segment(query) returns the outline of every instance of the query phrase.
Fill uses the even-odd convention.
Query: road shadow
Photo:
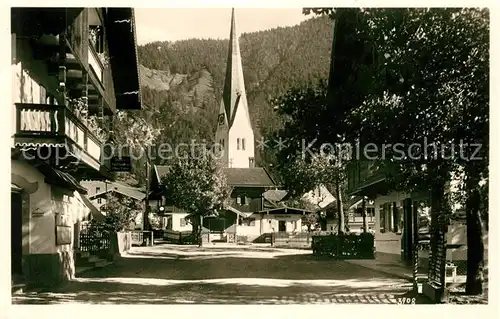
[[[340,284],[332,286],[320,286],[304,284],[292,284],[284,286],[274,285],[264,285],[220,282],[216,283],[205,282],[171,283],[164,284],[152,283],[135,284],[125,283],[119,281],[113,282],[106,281],[102,282],[91,279],[82,281],[74,281],[64,287],[50,291],[42,291],[35,293],[28,293],[13,298],[13,304],[91,303],[100,304],[168,304],[173,303],[220,304],[251,304],[326,303],[395,303],[394,291],[388,288],[376,289],[362,288],[352,282],[346,285]]]
[[[182,303],[236,304],[345,303],[395,303],[394,296],[412,289],[407,281],[393,278],[375,271],[339,260],[305,254],[274,255],[270,258],[268,253],[260,255],[253,252],[245,254],[235,251],[226,251],[209,254],[205,251],[189,250],[191,254],[184,256],[168,250],[158,248],[157,250],[143,249],[132,251],[130,256],[118,258],[113,265],[86,272],[65,286],[47,291],[32,292],[13,297],[13,303],[26,304],[44,304],[74,302],[108,304],[159,304]]]

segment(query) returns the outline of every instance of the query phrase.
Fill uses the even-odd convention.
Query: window
[[[218,120],[218,124],[220,125],[224,125],[225,121],[225,117],[223,113],[221,113],[220,115],[219,113]]]
[[[225,146],[225,142],[223,138],[222,140],[222,146],[224,149]]]
[[[95,193],[98,194],[100,191],[100,187],[96,187],[96,189]]]
[[[104,31],[102,26],[98,25],[92,25],[90,26],[89,27],[89,39],[97,53],[103,53],[104,51]]]
[[[241,205],[242,201],[242,198],[239,196],[237,196],[236,200],[237,204]]]
[[[184,218],[180,218],[180,227],[182,227],[186,226],[187,222],[186,224],[186,219]]]
[[[249,167],[252,167],[250,168],[254,167],[255,163],[254,157],[249,157]]]
[[[102,204],[102,199],[101,198],[97,198],[97,202],[98,204]]]
[[[240,138],[237,138],[237,150],[240,150]]]
[[[245,150],[245,138],[242,138],[242,150]]]

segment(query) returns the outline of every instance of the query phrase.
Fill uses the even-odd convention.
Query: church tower
[[[236,32],[234,8],[232,10],[230,35],[224,88],[218,116],[218,123],[215,141],[222,145],[224,162],[227,167],[246,168],[254,166],[254,136],[249,115],[247,99],[244,84],[244,79],[238,37]]]

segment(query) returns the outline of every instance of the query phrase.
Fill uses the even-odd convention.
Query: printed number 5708
[[[397,304],[415,304],[416,298],[397,298]]]

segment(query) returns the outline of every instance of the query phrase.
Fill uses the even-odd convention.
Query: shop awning
[[[47,164],[42,164],[36,167],[45,177],[45,182],[48,184],[55,185],[60,187],[69,189],[70,190],[77,191],[82,194],[87,194],[87,189],[79,184],[77,180],[72,176],[70,174],[57,169]]]

